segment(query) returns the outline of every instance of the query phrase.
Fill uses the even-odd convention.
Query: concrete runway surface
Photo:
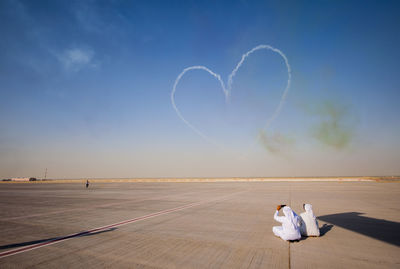
[[[400,184],[396,182],[391,183],[369,182],[220,182],[198,183],[165,183],[94,183],[86,190],[83,184],[72,183],[44,184],[0,184],[0,268],[206,268],[400,268]],[[303,238],[300,242],[289,243],[274,237],[271,226],[280,225],[272,219],[277,204],[288,204],[299,214],[305,202],[312,204],[321,228],[322,236],[318,238]]]

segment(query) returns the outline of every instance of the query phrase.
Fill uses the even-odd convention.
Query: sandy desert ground
[[[0,184],[0,268],[250,268],[400,268],[400,182],[377,182],[373,180],[356,182],[351,181],[301,182],[294,181],[256,182],[117,182],[93,181],[87,190],[79,179],[73,183],[44,184],[30,183],[19,184],[7,183]],[[313,204],[315,212],[319,219],[322,234],[321,238],[303,238],[300,242],[289,243],[275,237],[270,229],[279,224],[272,219],[276,204],[289,204],[299,214],[304,201]]]

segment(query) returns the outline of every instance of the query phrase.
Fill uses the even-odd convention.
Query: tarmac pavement
[[[0,268],[219,268],[400,268],[400,185],[397,181],[392,183],[370,182],[232,182],[176,183],[164,182],[160,183],[92,183],[87,190],[83,184],[74,183],[42,184],[31,183],[23,184],[0,184]],[[298,242],[288,243],[274,236],[271,227],[279,224],[272,219],[277,204],[289,204],[297,213],[301,212],[303,203],[311,203],[319,220],[322,236],[318,238],[304,238]]]

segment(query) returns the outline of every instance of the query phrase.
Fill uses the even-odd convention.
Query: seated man
[[[294,211],[288,206],[283,206],[283,210],[284,216],[278,216],[278,213],[282,206],[278,206],[276,211],[274,215],[274,219],[277,221],[282,223],[282,226],[274,226],[272,230],[275,235],[287,241],[290,240],[297,240],[301,238],[300,230],[299,229],[300,223],[300,219]]]
[[[303,207],[306,211],[300,214],[301,220],[301,225],[300,227],[301,235],[306,236],[319,236],[320,234],[319,228],[318,226],[318,222],[315,215],[314,215],[311,204],[304,204]]]

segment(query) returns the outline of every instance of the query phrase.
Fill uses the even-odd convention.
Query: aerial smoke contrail
[[[204,134],[185,119],[177,107],[175,101],[174,96],[176,91],[176,87],[178,84],[183,75],[188,71],[198,69],[207,71],[210,74],[217,78],[221,85],[221,87],[224,93],[225,97],[229,96],[229,94],[225,87],[224,83],[221,78],[220,75],[213,72],[209,69],[207,67],[201,66],[192,66],[184,69],[178,76],[175,81],[172,92],[171,93],[171,102],[174,109],[181,120],[189,127],[206,140],[218,146],[220,146],[218,143]]]
[[[188,121],[185,119],[177,107],[175,101],[175,96],[176,88],[180,81],[183,75],[188,71],[197,69],[206,71],[210,74],[214,76],[220,83],[222,89],[225,96],[226,101],[229,100],[232,88],[233,80],[237,72],[243,63],[249,55],[258,50],[264,49],[273,51],[279,54],[284,60],[287,70],[288,74],[288,78],[286,87],[283,93],[279,103],[277,107],[271,116],[267,120],[262,130],[266,130],[278,115],[283,105],[290,87],[291,79],[291,69],[286,56],[283,52],[269,45],[259,45],[242,55],[242,58],[228,77],[228,87],[226,88],[222,79],[220,75],[215,73],[206,67],[204,66],[193,66],[185,68],[178,76],[175,81],[171,94],[171,101],[172,105],[178,116],[185,124],[202,137],[206,140],[220,147],[221,147],[218,143],[204,134]]]
[[[246,53],[242,55],[242,57],[240,61],[235,68],[231,73],[229,76],[228,81],[228,94],[230,94],[232,87],[233,79],[236,74],[236,73],[248,56],[254,52],[258,50],[264,49],[271,50],[277,53],[284,59],[288,74],[288,78],[286,87],[283,93],[280,101],[277,107],[272,115],[267,121],[263,128],[264,130],[268,128],[274,119],[278,116],[281,109],[286,98],[288,91],[290,87],[291,79],[291,68],[288,62],[286,55],[281,51],[280,50],[268,45],[258,45]]]

